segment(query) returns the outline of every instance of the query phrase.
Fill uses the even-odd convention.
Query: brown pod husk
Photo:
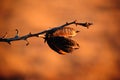
[[[55,37],[50,37],[47,39],[47,43],[51,49],[55,51],[60,54],[65,54],[73,52],[75,49],[79,49],[79,44],[73,40],[69,38],[61,37],[57,36]]]
[[[59,36],[68,37],[66,38],[70,37],[69,38],[74,36],[80,31],[76,31],[74,28],[68,27],[63,27],[65,28],[61,28],[59,29],[54,32],[53,32],[52,36]]]

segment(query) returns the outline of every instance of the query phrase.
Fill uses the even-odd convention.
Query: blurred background
[[[71,54],[64,55],[60,55],[55,52],[49,48],[42,38],[38,38],[34,37],[28,39],[31,45],[25,46],[26,42],[24,41],[18,41],[12,42],[12,46],[6,43],[0,42],[0,80],[120,80],[120,24],[120,0],[0,0],[0,34],[1,38],[7,31],[8,33],[7,37],[13,37],[15,34],[15,29],[18,29],[20,33],[20,36],[27,34],[30,32],[33,33],[39,32],[43,30],[62,25],[66,22],[70,22],[76,20],[79,22],[93,22],[93,25],[89,29],[79,26],[72,25],[76,29],[81,31],[73,39],[77,41],[80,45],[80,49],[75,51]]]

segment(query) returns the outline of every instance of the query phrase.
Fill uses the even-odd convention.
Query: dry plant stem
[[[81,25],[81,26],[89,28],[90,25],[92,25],[92,23],[86,23],[88,22],[84,23],[79,23],[75,21],[71,22],[68,23],[67,21],[66,24],[64,24],[60,26],[52,28],[48,30],[46,30],[36,33],[32,34],[31,32],[28,34],[21,36],[19,36],[19,32],[16,28],[16,35],[13,37],[9,38],[5,38],[5,37],[7,34],[7,33],[2,37],[0,38],[0,42],[8,42],[6,43],[11,44],[12,41],[24,40],[27,41],[26,45],[29,45],[29,42],[27,40],[28,38],[33,37],[39,37],[39,35],[43,34],[49,31],[56,31],[58,29],[65,27],[69,25],[74,24],[77,26],[77,25]]]

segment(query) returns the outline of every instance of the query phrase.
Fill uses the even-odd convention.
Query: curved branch
[[[6,42],[10,44],[11,44],[12,41],[24,40],[28,42],[27,43],[26,45],[30,44],[29,43],[27,40],[28,38],[35,37],[39,37],[39,35],[43,34],[49,31],[55,31],[61,28],[65,27],[69,25],[74,24],[77,26],[77,25],[81,25],[81,26],[89,28],[90,25],[92,25],[92,23],[86,23],[88,22],[84,23],[79,23],[75,21],[71,22],[68,22],[70,23],[66,22],[67,23],[60,26],[56,27],[55,27],[51,29],[46,30],[36,33],[33,34],[31,33],[21,36],[20,37],[18,33],[20,32],[16,29],[16,35],[13,37],[9,38],[5,38],[5,35],[6,37],[7,33],[1,38],[0,37],[0,42]]]

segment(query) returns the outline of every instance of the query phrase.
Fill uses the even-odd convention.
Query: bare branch
[[[50,31],[55,31],[61,28],[68,26],[72,24],[75,24],[77,27],[77,25],[81,25],[81,26],[89,28],[90,25],[92,25],[92,23],[86,23],[88,22],[83,23],[79,23],[75,21],[71,22],[68,22],[70,23],[66,22],[67,23],[60,26],[56,27],[55,27],[51,29],[46,30],[36,33],[32,34],[31,32],[28,34],[21,36],[19,36],[19,32],[17,28],[16,30],[16,34],[15,37],[7,38],[4,37],[8,34],[6,33],[1,39],[0,37],[0,42],[8,42],[6,43],[11,44],[12,41],[24,40],[27,41],[27,44],[25,45],[29,45],[29,42],[26,40],[29,38],[34,37],[38,37],[42,34],[46,33]]]

